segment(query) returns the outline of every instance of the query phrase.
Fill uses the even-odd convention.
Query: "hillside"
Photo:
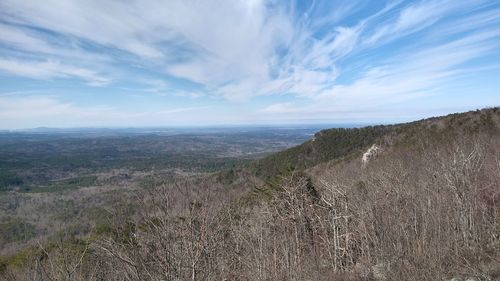
[[[298,146],[276,153],[254,163],[251,168],[255,171],[256,175],[266,178],[291,170],[301,170],[312,167],[320,163],[335,159],[339,159],[361,150],[369,146],[391,130],[392,126],[375,126],[373,127],[356,128],[350,129],[340,128],[323,130],[315,134],[312,140],[310,140]]]
[[[0,260],[0,274],[4,280],[338,280],[453,280],[500,280],[500,111],[498,107],[401,124],[351,129],[331,129],[320,131],[309,141],[245,165],[218,173],[169,182],[155,181],[135,194],[137,210],[115,209],[107,215],[104,223],[94,223],[90,236],[74,235],[67,232]],[[378,150],[367,161],[362,162],[362,155],[375,144]],[[19,231],[30,233],[30,229],[21,227]]]
[[[432,141],[447,141],[457,135],[483,133],[494,135],[498,134],[499,114],[498,108],[494,108],[464,113],[426,119],[403,124],[391,125],[383,125],[349,129],[341,128],[327,129],[316,133],[312,139],[300,145],[271,155],[255,162],[250,165],[250,169],[257,175],[264,178],[268,178],[292,170],[303,170],[333,160],[337,161],[345,157],[358,157],[372,145],[376,143],[387,145],[399,144],[408,144],[423,140]]]

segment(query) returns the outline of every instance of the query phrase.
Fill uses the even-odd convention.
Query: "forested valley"
[[[349,128],[277,130],[193,135],[158,136],[54,137],[46,136],[46,141],[35,141],[32,136],[2,134],[0,170],[0,280],[458,280],[500,280],[500,108],[490,108],[401,124]]]

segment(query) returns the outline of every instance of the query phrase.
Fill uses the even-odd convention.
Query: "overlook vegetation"
[[[6,169],[4,182],[8,182],[0,207],[7,217],[0,222],[2,233],[15,233],[3,235],[4,255],[0,261],[0,274],[4,280],[453,280],[500,280],[500,109],[493,108],[395,125],[347,129],[331,129],[320,131],[305,143],[261,158],[255,157],[231,167],[221,165],[212,173],[185,174],[181,177],[166,177],[164,173],[143,171],[124,174],[123,170],[89,175],[88,170],[81,174],[74,171],[71,179],[60,178],[36,189],[14,188],[32,180],[36,172],[14,181],[20,170]],[[36,201],[58,208],[51,216],[61,222],[68,221],[58,232],[35,237],[33,225],[24,214],[34,210],[27,207]],[[381,148],[367,163],[361,161],[361,155],[374,144]],[[112,182],[121,188],[90,187],[97,183]],[[128,177],[138,179],[140,184],[133,187]],[[85,226],[74,223],[74,217],[85,221]],[[62,185],[69,187],[64,193],[59,189]],[[25,196],[33,196],[27,202]]]

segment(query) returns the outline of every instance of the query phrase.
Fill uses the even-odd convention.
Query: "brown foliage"
[[[248,188],[241,188],[242,195],[227,191],[224,186],[209,180],[190,187],[186,183],[158,186],[139,196],[137,200],[142,202],[142,213],[133,218],[116,215],[108,234],[93,241],[70,256],[59,250],[45,251],[43,262],[35,260],[23,271],[10,271],[9,279],[46,280],[449,280],[453,277],[472,277],[478,280],[493,280],[500,277],[500,208],[498,199],[500,178],[500,140],[497,134],[478,132],[451,134],[444,137],[428,135],[424,138],[403,139],[400,143],[396,140],[374,159],[362,166],[359,159],[346,160],[308,172],[292,172],[248,193]],[[244,185],[245,177],[238,180]]]

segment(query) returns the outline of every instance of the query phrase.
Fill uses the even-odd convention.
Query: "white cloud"
[[[10,120],[16,120],[24,119],[29,120],[54,116],[58,116],[62,113],[65,113],[72,109],[70,104],[65,103],[61,103],[50,97],[40,96],[33,96],[29,97],[0,97],[0,116],[4,123]],[[8,126],[8,124],[4,124],[4,126]]]
[[[344,117],[353,120],[366,118],[366,116],[386,116],[397,117],[396,111],[404,115],[406,109],[397,109],[402,105],[408,106],[412,101],[425,99],[440,93],[440,86],[471,73],[489,69],[474,68],[469,71],[467,67],[459,67],[464,63],[474,59],[482,57],[500,48],[500,29],[494,29],[470,35],[460,39],[429,48],[412,50],[411,54],[404,52],[377,66],[369,68],[357,79],[350,83],[333,85],[332,87],[319,91],[317,95],[313,96],[310,103],[297,105],[289,102],[275,104],[262,108],[260,112],[274,118],[303,118],[324,119]],[[460,108],[465,108],[462,104],[450,100],[446,106]],[[478,104],[468,104],[473,107]],[[498,68],[498,64],[493,67]]]
[[[470,60],[484,56],[487,52],[492,52],[500,47],[496,39],[500,37],[500,30],[484,32],[445,44],[415,52],[411,55],[406,54],[395,57],[384,66],[370,69],[359,79],[350,84],[344,85],[337,85],[325,91],[317,98],[322,99],[334,99],[331,103],[336,108],[356,107],[361,108],[381,106],[427,96],[435,93],[444,82],[449,81],[461,73],[460,65]]]
[[[126,51],[151,62],[155,67],[164,65],[163,69],[169,74],[190,80],[201,84],[212,92],[230,99],[242,99],[264,93],[260,90],[273,81],[272,71],[281,72],[279,80],[297,79],[293,69],[316,67],[325,67],[331,64],[332,59],[345,55],[353,46],[352,40],[357,34],[348,28],[339,28],[332,34],[308,47],[294,46],[298,44],[308,44],[308,27],[298,27],[291,6],[271,4],[267,1],[197,1],[130,1],[126,2],[114,1],[105,2],[97,1],[64,1],[50,0],[43,3],[36,1],[15,1],[7,0],[0,3],[3,18],[8,21],[39,27],[65,35]],[[37,37],[25,35],[21,38],[9,40],[26,45],[38,45],[50,52],[53,46]],[[301,50],[287,57],[290,64],[282,71],[281,58],[277,52],[280,48]],[[311,53],[311,58],[300,58]],[[147,66],[148,62],[141,62]]]
[[[394,20],[378,25],[379,18],[399,5],[398,1],[391,2],[377,12],[353,26],[330,26],[362,5],[333,3],[329,4],[314,4],[303,14],[297,13],[294,6],[266,1],[185,1],[177,0],[165,2],[156,0],[138,1],[68,1],[50,0],[42,2],[5,0],[0,3],[1,15],[6,21],[43,28],[66,36],[125,51],[135,55],[144,60],[139,63],[171,75],[193,81],[211,92],[232,100],[243,100],[254,96],[288,92],[312,96],[335,83],[339,70],[339,61],[369,44],[390,40],[426,28],[460,7],[472,5],[481,1],[475,0],[468,4],[447,0],[422,1],[404,7]],[[21,30],[17,32],[1,24],[0,31],[6,34],[4,41],[32,50],[37,46],[49,53],[54,53],[55,47],[46,41],[52,39]],[[93,73],[73,69],[57,72],[50,68],[50,62],[40,65],[49,70],[44,76],[55,77],[76,76],[86,80],[99,81]],[[42,77],[41,72],[22,69],[16,64],[17,71],[10,72],[32,77]],[[367,22],[377,27],[371,35],[366,35]],[[331,13],[326,13],[320,9],[330,8]],[[323,35],[315,35],[317,30],[322,30]]]
[[[154,58],[161,56],[161,52],[148,45],[149,38],[140,38],[145,31],[152,26],[148,25],[146,14],[140,14],[141,10],[138,3],[129,6],[117,1],[104,2],[98,1],[65,1],[49,0],[44,2],[32,1],[7,1],[0,3],[3,13],[3,18],[10,21],[22,23],[81,38],[105,45],[118,47],[136,54]]]
[[[162,126],[188,123],[193,121],[191,112],[195,111],[206,110],[207,106],[167,108],[161,110],[151,111],[137,110],[133,111],[105,106],[93,106],[89,107],[79,106],[72,103],[62,101],[54,96],[48,96],[32,95],[22,96],[0,96],[0,129],[30,128],[42,126],[57,127],[102,126],[136,126],[155,125]]]
[[[204,1],[184,0],[79,1],[75,0],[20,1],[4,0],[0,2],[0,71],[10,75],[49,80],[76,78],[93,85],[110,85],[111,80],[145,85],[146,89],[136,89],[136,92],[195,99],[202,96],[214,95],[232,101],[246,101],[251,98],[272,95],[285,95],[303,100],[304,104],[289,102],[263,106],[258,114],[299,116],[306,113],[319,116],[327,116],[333,112],[369,111],[373,108],[429,96],[439,92],[440,85],[458,78],[464,64],[492,53],[498,46],[498,25],[500,18],[497,6],[487,10],[486,0],[457,1],[450,0],[391,1],[385,3],[361,1],[316,1],[302,11],[293,3],[268,0],[208,0]],[[409,35],[413,35],[411,44],[400,40]],[[370,13],[358,13],[368,5]],[[137,87],[124,83],[120,89]],[[139,116],[159,116],[148,113]]]
[[[398,17],[396,19],[378,27],[372,35],[365,39],[364,43],[370,45],[382,42],[385,43],[400,37],[426,29],[435,24],[440,20],[449,15],[457,12],[475,7],[485,1],[481,0],[462,1],[444,0],[424,0],[410,5],[401,10]]]
[[[89,85],[96,86],[101,86],[109,83],[110,79],[102,76],[93,71],[86,69],[63,64],[57,61],[45,61],[41,62],[35,61],[25,61],[21,60],[0,58],[0,72],[36,79],[68,78],[72,78],[74,77],[85,80]]]
[[[452,35],[456,35],[465,32],[487,30],[485,29],[490,29],[490,26],[500,26],[500,8],[494,8],[471,14],[457,19],[451,22],[445,24],[440,28],[436,30],[432,30],[429,32],[437,38],[441,38]]]
[[[295,113],[303,111],[304,110],[297,107],[291,102],[286,102],[288,103],[280,103],[274,104],[267,106],[259,111],[260,113],[271,114],[282,114]]]
[[[42,36],[26,28],[4,24],[0,23],[0,42],[18,50],[16,53],[19,54],[21,50],[28,52],[31,54],[40,54],[53,56],[58,58],[63,57],[67,59],[75,59],[81,61],[85,61],[100,62],[109,61],[109,57],[105,55],[93,53],[84,50],[76,44],[68,43],[70,44],[60,44],[64,42],[51,42],[50,38],[46,36]]]

